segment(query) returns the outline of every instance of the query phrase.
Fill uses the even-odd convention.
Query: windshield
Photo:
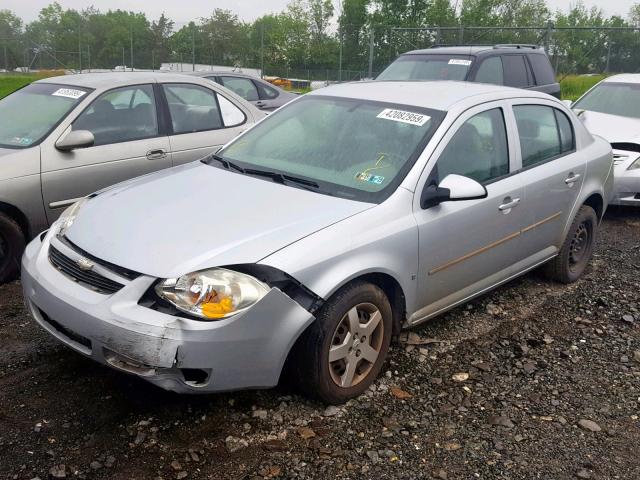
[[[378,204],[390,195],[408,172],[444,116],[444,112],[403,105],[397,105],[361,100],[319,96],[307,96],[272,114],[222,151],[220,155],[223,159],[246,168],[272,171],[313,181],[318,192]]]
[[[596,86],[574,105],[571,107],[574,109],[584,110],[620,116],[636,118],[640,118],[640,84],[605,82]]]
[[[43,83],[34,83],[19,90],[0,100],[0,146],[8,148],[27,148],[38,143],[50,133],[62,120],[81,100],[87,94],[88,90],[83,88]]]
[[[377,77],[376,80],[390,80],[394,81],[413,80],[430,81],[445,80],[462,81],[466,79],[469,70],[472,64],[472,57],[463,55],[427,54],[412,54],[400,56]]]

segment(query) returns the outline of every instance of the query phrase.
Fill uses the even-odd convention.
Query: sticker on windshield
[[[16,137],[12,138],[11,143],[18,145],[27,146],[34,142],[31,138],[27,137]]]
[[[69,98],[74,99],[79,99],[87,93],[84,91],[75,89],[65,88],[60,88],[51,95]]]
[[[450,59],[448,63],[450,65],[469,66],[470,66],[472,62],[471,60],[457,59]]]
[[[375,175],[364,172],[360,172],[355,175],[356,180],[364,182],[372,183],[378,185],[382,185],[385,179],[385,176]]]
[[[385,109],[376,117],[379,118],[418,126],[422,126],[429,121],[431,117],[421,114],[411,112],[392,109]]]

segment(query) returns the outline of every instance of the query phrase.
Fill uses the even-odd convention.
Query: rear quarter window
[[[556,83],[555,73],[547,56],[542,54],[534,54],[528,56],[531,64],[536,82],[537,85],[548,85]]]

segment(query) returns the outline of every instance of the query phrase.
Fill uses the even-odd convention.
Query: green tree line
[[[317,78],[334,77],[338,70],[344,72],[344,79],[366,74],[371,61],[374,72],[381,70],[398,54],[411,49],[441,44],[532,43],[546,46],[558,71],[568,73],[635,71],[640,68],[640,34],[628,28],[640,26],[640,3],[634,6],[628,16],[608,16],[599,8],[588,8],[580,1],[567,11],[552,11],[543,0],[341,0],[339,10],[332,0],[292,0],[282,12],[263,16],[251,22],[243,21],[231,10],[215,9],[208,15],[185,24],[178,24],[163,14],[157,19],[150,19],[142,12],[111,10],[104,12],[92,7],[83,10],[65,9],[56,2],[42,9],[34,21],[27,23],[8,10],[0,10],[0,68],[81,69],[94,68],[109,69],[123,65],[140,69],[158,69],[162,62],[174,62],[264,68],[264,73],[273,75],[304,74]]]

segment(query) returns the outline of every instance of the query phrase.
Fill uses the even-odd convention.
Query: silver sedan
[[[614,150],[615,176],[614,192],[611,200],[612,204],[632,206],[640,206],[640,74],[623,74],[610,77],[599,83],[571,106],[577,112],[589,131],[604,138],[611,143]]]
[[[284,370],[295,377],[303,392],[335,404],[363,393],[381,371],[394,333],[425,321],[544,263],[550,278],[569,283],[578,279],[588,264],[613,183],[611,145],[593,137],[563,103],[543,94],[488,85],[445,82],[373,82],[337,85],[300,98],[271,115],[208,159],[137,179],[93,194],[72,206],[46,234],[30,243],[23,258],[23,290],[33,318],[56,339],[94,360],[141,377],[165,389],[192,393],[276,386]]]
[[[61,76],[38,81],[0,100],[0,283],[12,278],[19,270],[20,260],[26,241],[48,228],[69,205],[92,192],[130,178],[199,159],[218,149],[265,115],[229,90],[203,79],[181,75],[141,73],[101,73]]]

